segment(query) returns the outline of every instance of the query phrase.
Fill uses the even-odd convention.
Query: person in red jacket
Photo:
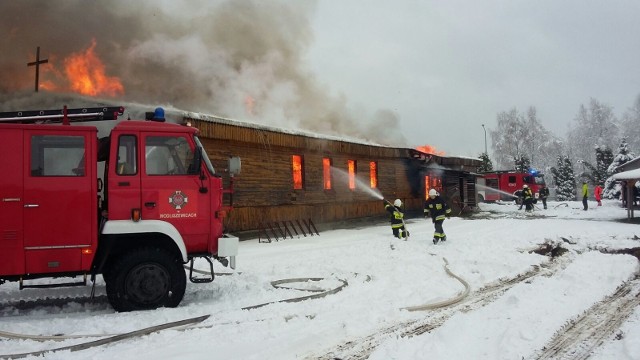
[[[598,183],[594,189],[594,195],[597,202],[597,206],[601,206],[602,205],[601,200],[602,196],[602,192],[603,190],[600,183]]]

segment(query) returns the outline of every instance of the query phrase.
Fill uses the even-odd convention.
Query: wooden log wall
[[[256,230],[260,222],[266,222],[303,219],[312,219],[316,225],[359,218],[387,216],[382,202],[369,192],[369,161],[377,161],[378,177],[378,188],[384,197],[392,201],[396,198],[402,199],[407,209],[419,210],[422,206],[422,199],[411,194],[407,173],[406,154],[404,149],[381,147],[279,132],[218,122],[189,119],[200,131],[199,135],[208,154],[218,172],[225,168],[229,157],[240,156],[243,170],[234,183],[235,191],[233,198],[234,209],[226,222],[227,231]],[[303,159],[303,190],[293,190],[292,155],[301,155]],[[323,189],[323,172],[322,160],[326,157],[332,160],[332,190]],[[347,170],[347,160],[355,160],[357,164],[357,185],[355,190],[348,189]]]

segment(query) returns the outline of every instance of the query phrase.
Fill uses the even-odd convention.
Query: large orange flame
[[[418,146],[417,145],[416,150],[420,151],[424,153],[436,155],[440,155],[441,156],[445,155],[445,152],[443,151],[438,150],[434,147],[430,145],[424,145],[422,146]]]
[[[72,54],[64,60],[65,72],[70,85],[71,90],[85,95],[94,96],[100,95],[115,96],[124,94],[124,88],[120,80],[116,77],[110,77],[105,74],[105,66],[95,53],[96,42],[93,38],[91,45],[86,51]]]

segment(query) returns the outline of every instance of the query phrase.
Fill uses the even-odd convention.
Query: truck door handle
[[[35,208],[39,207],[39,204],[26,204],[25,203],[24,208]]]
[[[153,208],[157,205],[156,204],[155,202],[146,202],[144,203],[145,207],[149,207]]]
[[[118,186],[130,186],[130,182],[126,181],[128,182],[118,182]]]

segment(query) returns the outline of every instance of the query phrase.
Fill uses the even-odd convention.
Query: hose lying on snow
[[[37,351],[28,353],[4,355],[0,355],[0,358],[10,358],[14,359],[19,358],[23,358],[29,356],[39,356],[49,352],[68,350],[72,352],[86,349],[135,337],[138,337],[150,334],[161,330],[199,323],[207,319],[210,315],[203,316],[162,324],[130,332],[109,337],[102,339],[84,343],[52,349]]]
[[[94,337],[105,337],[102,339],[58,348],[18,354],[12,354],[0,355],[0,359],[12,358],[10,359],[23,358],[29,356],[39,356],[49,352],[54,352],[66,350],[72,351],[78,351],[127,339],[146,335],[163,330],[171,328],[194,328],[191,326],[202,322],[210,317],[210,315],[202,316],[158,325],[123,334],[81,335],[29,335],[0,331],[0,337],[15,339],[28,339],[38,341],[59,341],[71,339]],[[316,294],[270,302],[241,308],[244,310],[254,309],[271,304],[280,303],[297,302],[310,299],[322,298],[322,297],[339,292],[349,284],[346,280],[336,279],[341,282],[340,286],[326,291],[314,289],[310,290],[304,289],[298,289],[296,290],[318,292]],[[310,281],[321,281],[325,278],[310,278],[302,278],[284,279],[272,281],[271,284],[274,288],[283,288],[280,284]]]
[[[446,258],[443,258],[445,264],[444,267],[445,270],[448,275],[456,279],[465,286],[465,290],[461,293],[456,296],[456,297],[446,300],[438,302],[427,304],[415,306],[406,307],[402,308],[403,310],[414,311],[420,311],[431,310],[442,307],[448,306],[456,303],[462,300],[468,295],[470,291],[470,287],[468,283],[463,279],[450,271],[448,267],[449,264]]]

